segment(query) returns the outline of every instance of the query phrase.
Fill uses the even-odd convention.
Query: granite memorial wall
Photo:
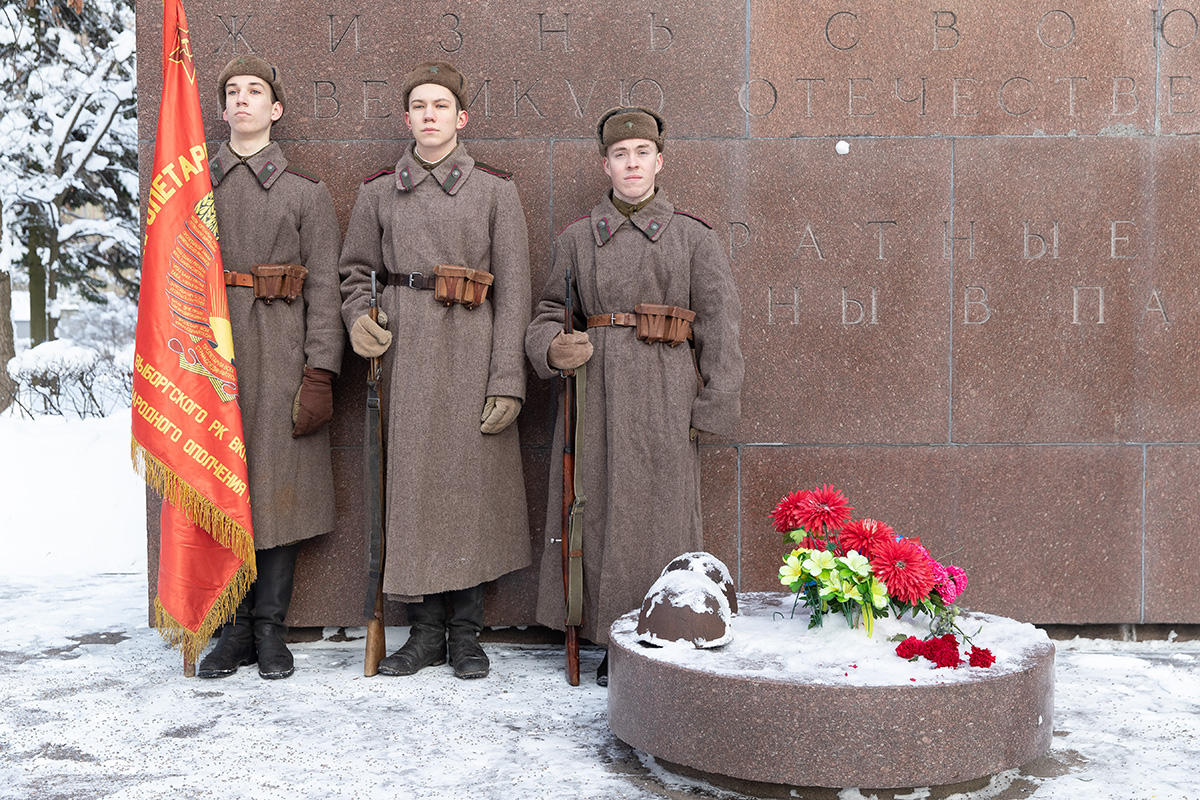
[[[476,157],[514,172],[529,226],[535,295],[546,278],[555,233],[590,209],[607,185],[593,139],[595,118],[611,105],[638,104],[662,110],[669,135],[660,182],[676,205],[710,221],[729,252],[743,304],[742,342],[747,365],[742,421],[733,436],[702,438],[706,540],[734,571],[740,590],[774,590],[783,546],[767,515],[783,493],[828,482],[844,489],[860,515],[881,519],[967,570],[971,581],[963,605],[1038,623],[1198,623],[1200,607],[1190,586],[1200,577],[1200,377],[1195,344],[1200,333],[1197,161],[1200,126],[1200,0],[1003,0],[999,3],[825,0],[627,0],[546,5],[468,0],[441,3],[218,0],[186,8],[210,142],[227,138],[213,82],[228,58],[252,51],[279,65],[288,93],[287,111],[273,131],[291,161],[325,178],[344,228],[361,179],[393,164],[408,140],[397,86],[409,67],[426,59],[450,60],[469,77],[471,102],[464,139]],[[339,529],[304,546],[290,622],[300,626],[361,624],[366,580],[361,464],[365,366],[347,347],[333,427]],[[528,402],[519,420],[535,554],[556,531],[542,531],[556,386],[530,375]],[[161,6],[138,6],[140,153],[144,188],[151,165],[161,79]],[[489,591],[489,624],[532,623],[535,569],[503,577]],[[152,576],[157,562],[157,500],[150,500],[148,532]]]

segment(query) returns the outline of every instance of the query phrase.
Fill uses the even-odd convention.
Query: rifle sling
[[[381,416],[378,381],[368,381],[368,394],[366,408],[365,476],[367,484],[369,560],[368,571],[369,577],[366,596],[365,615],[368,619],[374,618],[376,594],[381,585],[380,581],[383,572],[382,555],[383,544],[381,491],[382,485]]]
[[[582,621],[583,597],[583,526],[586,501],[580,467],[583,463],[586,380],[586,364],[575,368],[576,396],[575,440],[574,444],[575,466],[573,478],[575,498],[569,513],[567,595],[566,626],[579,626]]]

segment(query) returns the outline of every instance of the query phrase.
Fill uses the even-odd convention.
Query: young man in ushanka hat
[[[293,656],[283,642],[299,542],[332,531],[335,525],[334,491],[328,423],[333,415],[332,380],[340,369],[344,337],[340,316],[338,261],[341,236],[330,193],[321,180],[290,163],[271,137],[272,127],[285,113],[285,93],[278,70],[256,55],[241,55],[228,62],[218,79],[219,103],[230,130],[229,141],[219,146],[209,162],[234,344],[244,433],[258,578],[198,670],[200,678],[222,678],[255,661],[262,678],[286,678],[294,672]]]
[[[523,337],[531,313],[526,219],[510,174],[475,160],[457,138],[468,122],[466,78],[447,62],[426,62],[412,69],[403,81],[404,122],[414,137],[393,167],[367,178],[359,189],[341,258],[343,315],[354,351],[364,357],[381,357],[385,383],[386,481],[384,592],[405,601],[411,630],[406,644],[378,664],[382,675],[406,675],[450,661],[456,677],[485,678],[491,663],[476,639],[483,626],[484,583],[531,563],[528,518],[516,420],[525,396]],[[380,325],[368,316],[372,270],[379,280]]]
[[[664,163],[665,125],[661,115],[645,108],[629,107],[607,111],[596,125],[602,167],[611,185],[588,215],[569,225],[557,238],[554,263],[525,338],[526,353],[539,377],[548,379],[587,363],[585,440],[574,464],[588,502],[583,517],[583,636],[598,644],[607,644],[609,627],[616,618],[637,607],[663,567],[682,553],[702,549],[698,432],[728,433],[739,419],[743,364],[739,341],[740,304],[724,248],[706,222],[675,207],[656,183]],[[542,564],[537,612],[538,622],[561,630],[565,617],[560,546],[547,544]],[[548,538],[559,536],[562,486],[561,462],[555,459],[550,478],[546,528]],[[569,269],[575,333],[564,333],[565,281]],[[607,655],[596,673],[598,682],[607,686]],[[562,417],[559,413],[554,448],[562,447]]]

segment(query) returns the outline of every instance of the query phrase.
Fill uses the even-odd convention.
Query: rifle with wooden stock
[[[383,578],[386,541],[384,536],[382,518],[384,498],[382,429],[379,386],[381,375],[380,359],[374,356],[368,360],[365,449],[365,473],[368,498],[369,585],[364,613],[368,618],[365,652],[364,675],[368,677],[377,675],[379,664],[386,651],[384,623],[384,601]],[[378,322],[379,315],[376,280],[376,271],[371,271],[371,299],[368,313],[372,321]]]
[[[582,365],[573,370],[561,370],[564,379],[563,402],[564,415],[563,436],[563,474],[562,537],[561,541],[564,596],[566,605],[565,642],[568,681],[571,686],[578,686],[580,679],[579,648],[579,630],[582,620],[582,541],[583,513],[586,499],[582,494],[582,486],[576,475],[575,457],[582,444],[583,405],[581,388],[586,385],[586,365]],[[566,284],[564,330],[568,334],[573,333],[573,314],[571,270],[567,268],[565,280]]]

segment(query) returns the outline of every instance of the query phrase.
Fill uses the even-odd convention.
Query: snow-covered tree
[[[3,247],[0,251],[0,271],[24,273],[29,282],[32,343],[53,339],[59,289],[70,288],[85,300],[103,303],[106,285],[111,283],[126,294],[137,296],[139,258],[135,73],[134,0],[0,0],[0,194],[3,204]]]

